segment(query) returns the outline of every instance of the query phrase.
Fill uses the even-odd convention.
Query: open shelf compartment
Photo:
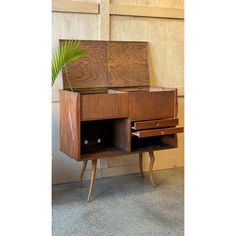
[[[85,121],[81,122],[81,152],[82,158],[88,156],[107,154],[109,155],[116,154],[118,155],[123,153],[129,151],[128,139],[126,139],[127,135],[128,127],[128,121],[125,117],[121,119],[111,119],[91,121]]]
[[[132,152],[153,150],[162,149],[176,148],[177,146],[177,136],[176,134],[172,134],[172,135],[159,136],[149,137],[143,138],[141,139],[136,136],[132,136],[131,139],[131,150]]]

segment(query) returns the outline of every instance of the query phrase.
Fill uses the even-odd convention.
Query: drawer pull
[[[161,131],[162,136],[165,132],[163,131]]]
[[[156,123],[156,126],[159,126],[159,123]]]

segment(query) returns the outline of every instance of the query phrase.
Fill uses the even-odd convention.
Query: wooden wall
[[[148,41],[150,46],[149,51],[150,58],[151,84],[158,86],[177,87],[179,95],[178,99],[179,105],[179,114],[180,124],[183,125],[184,119],[184,13],[184,5],[183,0],[97,0],[78,1],[68,0],[53,0],[52,15],[52,46],[53,50],[57,47],[59,38],[70,39],[87,39],[120,40]],[[53,173],[53,183],[60,183],[74,181],[78,179],[81,163],[78,163],[68,158],[59,151],[59,112],[58,89],[62,87],[62,81],[60,77],[53,88],[52,97],[52,123],[53,135],[52,139]],[[138,172],[138,159],[137,155],[129,155],[129,157],[117,157],[112,159],[102,160],[98,163],[97,177],[126,174]],[[183,134],[179,134],[179,147],[178,149],[155,152],[156,162],[154,168],[159,169],[178,167],[184,165],[184,139]],[[144,166],[144,170],[148,170],[149,158],[145,154]],[[90,172],[90,163],[85,174],[85,178],[89,178]]]

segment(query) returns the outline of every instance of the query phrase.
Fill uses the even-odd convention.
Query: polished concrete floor
[[[121,236],[142,235],[152,235],[163,236],[168,235],[179,236],[184,235],[184,172],[183,168],[176,168],[167,170],[155,171],[155,178],[158,179],[158,187],[152,188],[149,181],[147,172],[144,179],[137,174],[116,177],[112,177],[97,179],[95,183],[94,196],[93,200],[89,203],[86,202],[89,184],[89,181],[84,181],[84,186],[81,190],[77,183],[73,183],[53,186],[53,205],[52,228],[54,236],[96,236],[117,235]]]

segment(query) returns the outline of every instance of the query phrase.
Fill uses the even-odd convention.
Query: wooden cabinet
[[[90,201],[96,170],[96,160],[102,158],[107,158],[135,153],[140,153],[140,163],[142,162],[142,152],[149,152],[151,160],[150,167],[150,181],[155,186],[152,174],[152,168],[154,161],[154,156],[153,151],[165,149],[176,148],[178,145],[177,133],[183,132],[183,127],[177,127],[178,123],[177,114],[178,107],[177,100],[177,90],[174,88],[149,87],[149,78],[147,56],[147,43],[143,42],[117,42],[95,41],[81,41],[81,48],[87,51],[88,57],[84,58],[72,63],[68,66],[67,71],[73,87],[73,92],[69,91],[69,87],[65,73],[63,72],[64,89],[60,91],[60,150],[75,160],[84,162],[80,178],[82,184],[83,173],[88,160],[92,160],[92,178],[88,199]],[[140,169],[142,175],[142,165],[140,164]]]
[[[125,155],[129,153],[138,152],[140,146],[142,151],[153,149],[160,150],[163,148],[172,148],[177,147],[177,139],[173,136],[173,142],[167,145],[163,139],[146,139],[144,138],[175,134],[183,132],[183,128],[177,127],[179,121],[176,117],[177,105],[177,96],[176,89],[167,89],[150,87],[144,92],[139,89],[129,91],[129,89],[114,89],[105,91],[92,93],[94,91],[78,92],[73,92],[65,90],[60,90],[61,124],[61,150],[75,160],[86,160],[100,158],[105,158],[120,155]],[[158,140],[158,146],[153,145]],[[160,144],[159,140],[162,140],[162,144]]]

